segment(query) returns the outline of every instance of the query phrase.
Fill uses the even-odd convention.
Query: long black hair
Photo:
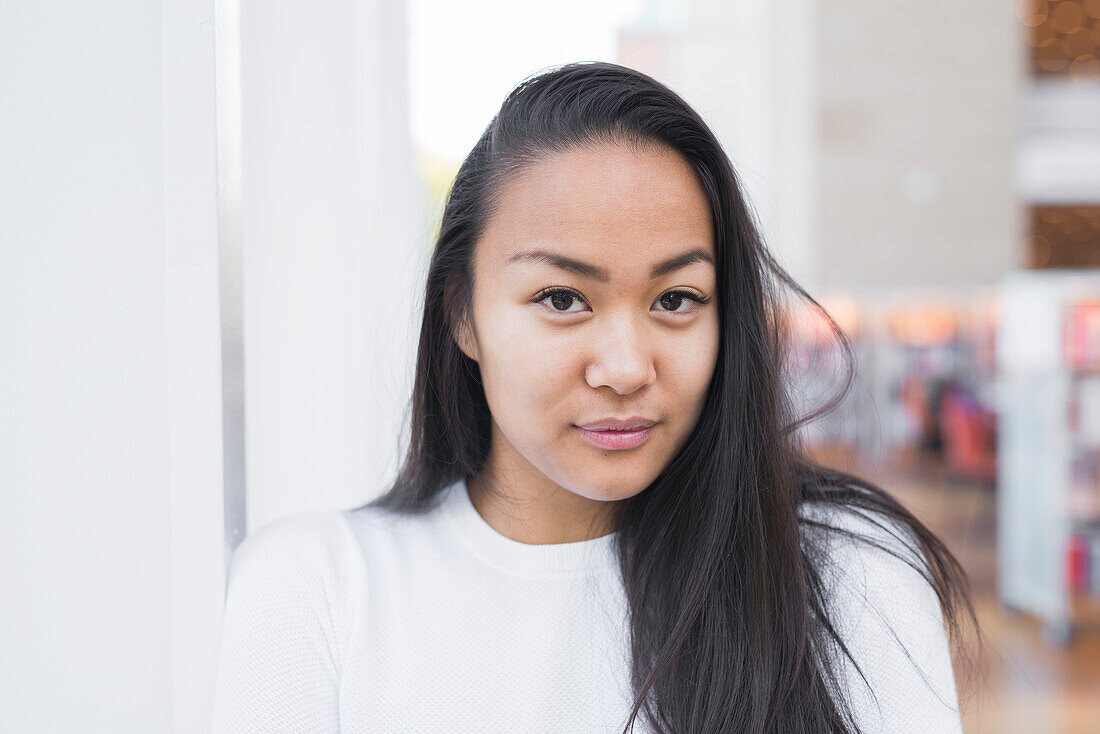
[[[941,541],[887,492],[865,480],[810,460],[797,429],[837,406],[851,386],[855,369],[849,339],[826,311],[781,268],[763,244],[731,164],[709,127],[681,97],[646,74],[608,62],[582,62],[556,67],[522,81],[511,92],[460,167],[447,198],[428,273],[411,406],[411,439],[397,480],[368,505],[406,513],[427,512],[442,489],[460,478],[475,476],[490,453],[491,418],[477,363],[460,351],[453,334],[471,311],[473,251],[509,177],[545,156],[598,143],[666,146],[679,152],[691,165],[709,199],[717,254],[720,331],[718,358],[700,419],[678,454],[646,489],[615,505],[616,548],[629,608],[634,700],[627,729],[642,712],[655,732],[850,733],[859,730],[843,698],[831,695],[837,662],[824,652],[831,640],[855,663],[829,618],[820,545],[811,541],[810,526],[844,532],[798,511],[811,501],[900,525],[910,531],[926,563],[913,565],[936,590],[955,648],[962,649],[961,620],[978,626],[963,569]],[[819,410],[796,417],[787,372],[791,313],[781,296],[784,285],[825,316],[847,359],[847,379],[839,392]]]

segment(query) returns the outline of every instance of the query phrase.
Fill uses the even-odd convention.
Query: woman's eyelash
[[[584,298],[578,293],[570,289],[558,287],[552,287],[539,292],[537,295],[532,298],[532,303],[539,303],[554,295],[566,295],[583,302]],[[710,296],[702,296],[691,291],[683,290],[673,290],[663,293],[658,299],[658,301],[667,296],[678,296],[694,302],[699,305],[707,304],[712,300]],[[694,312],[698,307],[694,307],[688,311],[681,312],[673,311],[667,311],[670,313],[680,313],[681,315]],[[550,309],[560,313],[567,313],[564,311],[558,311],[555,309]]]

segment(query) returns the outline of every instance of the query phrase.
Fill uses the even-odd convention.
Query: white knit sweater
[[[477,513],[461,480],[446,488],[441,505],[426,515],[405,518],[373,508],[303,514],[278,520],[249,536],[237,550],[231,566],[214,697],[213,734],[274,733],[316,734],[552,732],[556,734],[618,734],[630,709],[625,601],[610,535],[586,541],[547,545],[524,544],[498,533]],[[838,628],[874,689],[881,711],[850,664],[845,665],[847,690],[867,734],[952,734],[962,731],[951,661],[940,607],[931,587],[909,565],[867,545],[842,543],[830,553],[837,573],[833,600]],[[845,525],[896,544],[892,537],[853,517]],[[648,732],[640,715],[633,731]]]

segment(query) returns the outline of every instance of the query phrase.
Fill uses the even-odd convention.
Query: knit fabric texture
[[[213,702],[213,734],[392,734],[489,733],[620,734],[634,700],[629,687],[627,609],[611,535],[572,543],[536,545],[517,542],[495,531],[474,508],[462,479],[445,488],[435,509],[420,516],[402,516],[376,508],[307,513],[279,519],[248,536],[236,550],[230,569]],[[874,692],[844,659],[841,686],[866,734],[954,734],[962,731],[947,637],[936,594],[919,573],[901,560],[865,544],[835,542],[828,555],[832,618]],[[900,548],[896,537],[848,513],[828,520]],[[643,717],[637,717],[633,732],[649,734]]]

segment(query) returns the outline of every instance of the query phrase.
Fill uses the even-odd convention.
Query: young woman
[[[214,732],[506,732],[833,733],[948,734],[961,731],[950,642],[959,644],[962,620],[976,623],[964,573],[943,543],[886,492],[855,476],[824,468],[808,459],[796,429],[837,404],[841,396],[813,415],[795,417],[784,371],[787,330],[781,285],[821,308],[782,270],[761,241],[728,158],[705,123],[680,97],[647,75],[609,63],[578,63],[528,78],[512,91],[459,170],[448,199],[428,275],[412,406],[411,444],[401,473],[384,494],[359,509],[293,516],[270,524],[245,540],[234,557],[223,626],[214,715]],[[850,360],[851,345],[829,319]]]

